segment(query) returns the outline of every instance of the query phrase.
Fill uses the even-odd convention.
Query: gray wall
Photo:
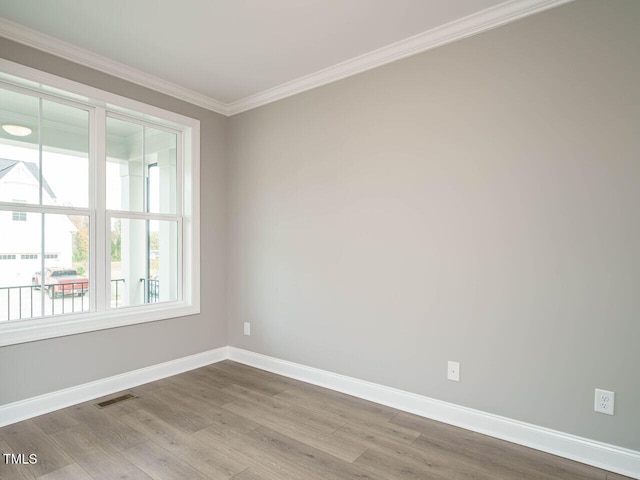
[[[640,88],[640,1],[581,0],[534,17],[232,117],[229,132],[229,341],[231,345],[633,449],[640,450],[640,347],[640,291]],[[616,414],[612,417],[592,412],[595,387],[616,391]],[[461,383],[446,381],[446,360],[461,361]],[[252,321],[252,336],[242,336],[243,321]]]
[[[180,113],[201,120],[201,243],[202,247],[201,268],[202,307],[199,315],[41,341],[0,348],[0,405],[204,351],[226,345],[225,298],[225,231],[226,225],[225,148],[227,121],[225,117],[136,85],[0,38],[0,57],[162,108]]]
[[[0,57],[199,119],[202,133],[202,315],[0,348],[0,405],[228,344],[626,447],[640,451],[640,383],[638,379],[640,325],[638,321],[640,272],[639,180],[640,70],[640,2],[581,0],[514,24],[227,119],[218,115],[152,91],[0,38]],[[616,416],[593,414],[594,387],[617,391]],[[445,380],[446,360],[462,361],[462,382]],[[252,321],[252,337],[241,336],[243,321]],[[224,322],[227,284],[228,326]]]

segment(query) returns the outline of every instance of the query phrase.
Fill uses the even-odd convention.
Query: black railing
[[[112,295],[111,301],[113,301],[114,291],[115,288],[115,306],[117,309],[119,301],[120,297],[119,292],[119,284],[122,283],[124,287],[125,279],[121,278],[122,279],[112,279],[111,282],[111,297]]]
[[[140,282],[144,282],[144,286],[145,292],[146,303],[154,303],[158,302],[159,298],[159,279],[150,279],[140,278]]]
[[[44,287],[49,297],[49,301],[45,299],[44,306],[46,316],[53,315],[88,311],[89,303],[84,297],[89,291],[88,282],[72,282],[61,284],[45,284]],[[42,310],[40,301],[41,297],[40,293],[34,294],[34,290],[40,290],[41,285],[33,285],[0,287],[0,305],[6,301],[6,318],[0,318],[6,320],[24,319],[42,316],[42,312],[34,312],[34,304],[37,310]],[[12,312],[12,305],[17,307],[17,311]],[[55,299],[63,299],[56,303]],[[70,302],[64,301],[71,298]]]
[[[26,285],[19,286],[0,287],[0,321],[26,319],[43,316],[40,291],[41,285]],[[72,282],[61,284],[45,284],[44,288],[49,298],[44,300],[45,316],[59,315],[66,313],[77,313],[89,311],[90,301],[85,298],[89,291],[88,282]],[[139,282],[144,282],[144,293],[147,303],[155,303],[159,301],[159,280],[141,278]],[[111,279],[111,297],[112,307],[117,307],[121,304],[125,279]],[[6,319],[3,314],[6,301]],[[12,313],[12,306],[16,311]],[[34,295],[34,290],[38,291]]]

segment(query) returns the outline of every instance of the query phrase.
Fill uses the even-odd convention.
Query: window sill
[[[35,319],[7,321],[0,323],[0,347],[53,338],[91,332],[132,325],[198,314],[200,310],[198,306],[181,302],[153,306],[131,307],[99,313],[92,313]]]

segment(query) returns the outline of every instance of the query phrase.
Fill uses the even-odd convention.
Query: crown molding
[[[345,78],[416,54],[472,36],[534,14],[574,1],[575,0],[510,0],[506,2],[451,22],[346,61],[286,83],[247,97],[227,105],[230,116]]]
[[[356,74],[472,36],[534,14],[574,1],[575,0],[508,0],[506,2],[351,59],[283,84],[230,103],[225,103],[99,55],[10,21],[0,18],[0,35],[14,41],[154,90],[226,116],[234,115]]]
[[[0,36],[36,49],[85,66],[139,85],[218,113],[228,116],[228,106],[224,103],[199,93],[170,82],[81,48],[56,38],[31,29],[0,17]]]

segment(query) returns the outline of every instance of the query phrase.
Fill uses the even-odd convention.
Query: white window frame
[[[200,313],[200,120],[188,117],[12,62],[0,58],[0,81],[21,88],[27,88],[60,101],[83,105],[93,115],[89,157],[96,160],[90,162],[90,199],[89,204],[91,249],[90,260],[90,284],[93,290],[91,312],[0,322],[0,346],[16,344],[32,341],[186,316]],[[136,218],[136,213],[106,211],[106,111],[132,118],[137,122],[181,132],[182,148],[178,145],[182,158],[181,182],[177,185],[178,204],[182,204],[181,236],[179,262],[178,300],[173,302],[156,303],[112,309],[108,303],[107,291],[110,287],[107,220],[111,216]],[[39,206],[35,209],[43,212],[60,213],[56,207]],[[82,209],[76,214],[87,215],[87,211]]]

